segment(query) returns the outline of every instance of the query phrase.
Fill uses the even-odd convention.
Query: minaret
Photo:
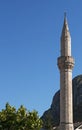
[[[71,38],[69,30],[67,21],[66,16],[65,14],[64,21],[61,37],[61,55],[58,59],[58,67],[60,71],[60,130],[74,130],[73,123],[73,108],[72,93],[72,70],[74,66],[74,60],[72,56],[71,55]]]

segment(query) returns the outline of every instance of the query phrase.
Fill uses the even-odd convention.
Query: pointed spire
[[[71,56],[71,38],[68,26],[66,15],[66,12],[64,15],[64,22],[61,36],[61,55],[64,56]]]
[[[64,12],[64,18],[66,18],[66,12]]]
[[[66,12],[64,14],[64,26],[63,27],[68,30],[69,30],[67,21]]]
[[[66,15],[66,11],[64,14],[64,22],[62,31],[61,38],[67,36],[69,36],[70,35],[69,30],[67,19]]]

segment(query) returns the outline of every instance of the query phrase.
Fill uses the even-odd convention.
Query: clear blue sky
[[[10,102],[9,103],[17,108],[22,104],[29,110],[31,110],[36,109],[41,117],[44,111],[48,109],[51,105],[52,99],[55,93],[59,88],[60,81],[59,76],[59,71],[57,65],[57,58],[60,54],[60,37],[63,24],[64,14],[65,10],[67,13],[67,17],[69,25],[71,35],[72,39],[72,54],[76,61],[74,70],[73,71],[73,77],[74,77],[79,74],[82,74],[82,19],[82,0],[0,0],[0,109],[4,108],[6,102]]]

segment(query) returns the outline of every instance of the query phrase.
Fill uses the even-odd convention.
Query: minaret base
[[[74,130],[74,127],[72,123],[68,124],[70,123],[64,123],[60,124],[60,130]]]

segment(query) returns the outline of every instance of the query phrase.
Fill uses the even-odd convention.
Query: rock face
[[[75,77],[72,82],[73,86],[73,117],[74,115],[73,119],[74,117],[74,122],[82,122],[82,75],[78,75],[80,76]],[[54,126],[59,125],[60,119],[59,121],[60,117],[60,91],[57,91],[53,98],[51,106],[48,110],[44,112],[43,116],[40,118],[43,120],[44,126],[45,127],[50,124],[50,125]]]
[[[73,79],[73,102],[74,106],[73,104],[74,116],[74,122],[82,122],[82,75],[80,75],[76,77]]]

